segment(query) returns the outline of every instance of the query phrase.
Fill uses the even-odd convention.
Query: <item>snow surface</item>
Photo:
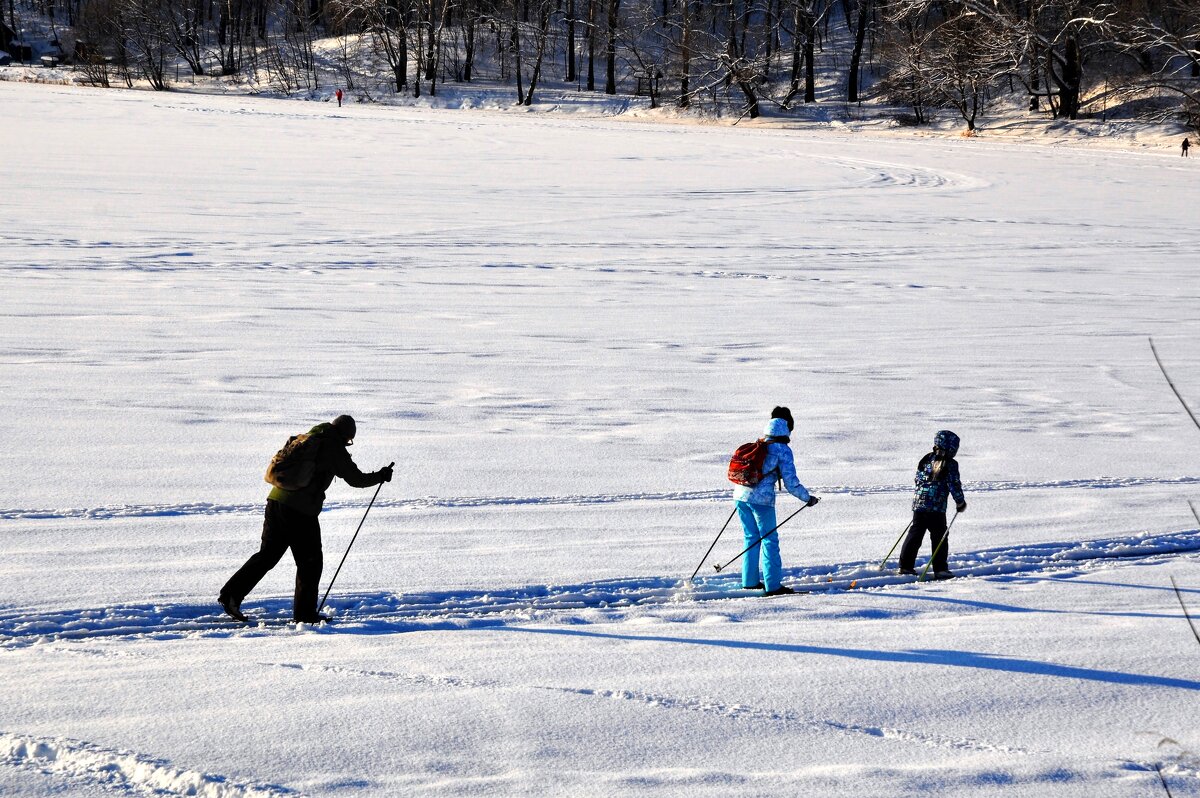
[[[0,84],[8,124],[1,128],[0,405],[11,442],[0,450],[0,793],[26,795],[942,795],[1127,796],[1158,794],[1200,795],[1197,647],[1170,581],[1200,617],[1200,529],[1186,502],[1200,497],[1196,431],[1165,384],[1146,343],[1151,334],[1183,395],[1200,403],[1200,247],[1193,163],[1174,157],[1006,144],[357,106]],[[397,460],[330,599],[338,623],[318,628],[288,624],[293,567],[286,557],[244,605],[259,623],[242,628],[214,613],[216,590],[257,544],[266,461],[289,435],[346,411],[359,419],[354,458],[367,470]],[[685,582],[729,513],[724,470],[731,449],[757,435],[775,403],[793,407],[799,476],[824,500],[781,531],[787,581],[808,594],[759,600],[710,567],[737,554],[740,535],[727,531],[693,586]],[[942,426],[964,437],[960,461],[970,506],[952,530],[952,582],[915,585],[877,567],[907,521],[912,467]],[[327,583],[371,494],[336,484],[323,518]]]

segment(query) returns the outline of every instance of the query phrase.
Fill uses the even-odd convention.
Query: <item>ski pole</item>
[[[774,533],[781,527],[810,505],[805,504],[781,522],[778,523],[773,529],[761,536],[753,543],[748,546],[728,562],[723,565],[714,565],[715,569],[718,573],[736,561],[752,548],[757,545],[768,536]]]
[[[942,539],[934,550],[933,554],[918,578],[918,582],[923,581],[925,577],[926,573],[944,544],[948,538],[950,531],[959,513],[956,509],[956,512],[945,532]]]
[[[1152,337],[1149,341],[1152,353],[1169,386],[1195,425],[1200,429],[1200,422],[1180,394],[1173,381],[1167,373],[1157,352]]]
[[[895,543],[878,567],[879,572],[885,570],[887,561],[892,555],[902,539],[912,527],[912,521],[909,524],[897,539]]]
[[[688,580],[693,581],[709,555],[728,526],[737,510],[736,505],[734,509],[716,537],[694,572]]]
[[[381,482],[367,507],[355,533],[342,558],[337,569],[317,610],[318,614],[325,604],[334,583],[360,531],[370,510],[382,487],[383,482]],[[394,465],[394,461],[387,466],[390,470]]]

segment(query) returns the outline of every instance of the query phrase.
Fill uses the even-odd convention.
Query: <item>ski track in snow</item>
[[[728,719],[775,723],[822,732],[833,731],[852,736],[861,736],[915,743],[940,748],[1011,754],[1029,754],[1033,752],[1020,748],[962,738],[952,738],[915,731],[802,717],[794,712],[764,709],[738,704],[727,704],[703,697],[681,697],[632,691],[535,685],[530,686],[505,684],[492,680],[479,681],[444,675],[432,675],[355,669],[338,666],[310,665],[295,663],[259,663],[266,666],[393,681],[432,687],[445,687],[469,689],[505,689],[509,690],[532,689],[605,700],[627,701],[672,711],[688,711],[717,715]]]
[[[291,669],[304,671],[315,670],[323,673],[397,681],[424,686],[475,689],[494,689],[506,687],[495,680],[475,680],[447,675],[433,675],[357,669],[340,666],[331,666],[327,665],[313,666],[297,663],[259,663],[265,666]]]
[[[401,594],[383,592],[342,594],[329,605],[336,613],[337,624],[315,627],[290,623],[290,598],[250,601],[245,607],[255,622],[245,626],[223,616],[214,603],[145,603],[81,609],[23,611],[13,606],[0,614],[0,648],[111,637],[133,637],[158,640],[197,636],[261,635],[288,628],[295,633],[374,634],[494,627],[536,622],[582,621],[579,611],[607,613],[615,619],[630,607],[679,606],[690,602],[724,600],[754,596],[758,592],[741,590],[738,574],[702,577],[692,584],[678,577],[655,576],[614,579],[571,585],[534,585],[485,591],[442,591]],[[1160,534],[1145,534],[1095,540],[1038,543],[957,553],[950,564],[959,577],[1010,579],[1045,574],[1072,576],[1110,567],[1115,561],[1160,561],[1200,551],[1200,529]],[[893,589],[911,584],[915,578],[879,570],[877,562],[860,561],[803,566],[784,570],[788,585],[806,594],[837,594],[850,590]],[[979,610],[995,610],[999,607],[981,604]]]
[[[560,686],[507,684],[494,680],[477,680],[451,676],[358,669],[339,666],[276,662],[260,662],[261,666],[398,682],[437,689],[441,688],[515,691],[532,689],[600,700],[629,702],[662,710],[700,713],[730,720],[773,724],[820,733],[835,732],[850,737],[865,737],[897,743],[905,743],[939,749],[989,754],[1061,758],[1061,754],[1048,750],[1032,749],[964,737],[952,737],[908,729],[801,716],[795,712],[761,708],[740,704],[730,704],[704,697],[675,696],[629,690],[584,688]],[[1090,761],[1121,771],[1130,770],[1154,772],[1155,763],[1127,759],[1117,760],[1089,757]],[[1177,778],[1200,779],[1200,770],[1177,756],[1176,760],[1157,763],[1169,774]]]
[[[174,796],[199,796],[203,798],[281,798],[285,796],[300,796],[299,792],[280,786],[236,783],[222,776],[177,767],[166,761],[146,757],[130,751],[106,749],[89,743],[67,738],[46,738],[0,731],[0,764],[31,769],[47,774],[65,777],[72,782],[100,785],[117,793]]]
[[[553,496],[433,497],[375,500],[375,507],[409,510],[452,508],[478,508],[512,506],[587,506],[647,501],[728,501],[730,489],[716,490],[639,493],[587,494]],[[111,505],[92,508],[38,509],[0,508],[0,520],[98,520],[188,516],[211,516],[237,514],[260,514],[263,504],[221,504],[196,502],[146,505]],[[1125,489],[1152,486],[1183,486],[1200,485],[1200,476],[1161,477],[1105,477],[1051,481],[988,481],[964,483],[964,489],[970,492],[1001,492],[1031,490],[1100,490]],[[909,493],[912,485],[867,485],[863,486],[812,486],[812,492],[819,495],[843,495],[858,496]],[[326,510],[360,507],[362,502],[326,501]]]
[[[713,714],[732,719],[774,723],[804,728],[820,733],[834,731],[850,736],[862,736],[913,743],[938,748],[1026,755],[1032,753],[1025,749],[963,738],[954,738],[895,728],[804,718],[793,712],[763,709],[737,704],[727,704],[704,698],[686,698],[622,690],[601,690],[555,687],[536,687],[541,689],[611,700],[630,701],[670,710],[678,710]]]

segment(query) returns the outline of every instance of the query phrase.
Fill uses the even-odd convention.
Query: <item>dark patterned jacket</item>
[[[912,507],[914,511],[946,513],[948,496],[952,495],[958,505],[965,501],[957,462],[952,458],[937,461],[934,453],[930,452],[923,457],[917,467],[915,479],[916,492]]]

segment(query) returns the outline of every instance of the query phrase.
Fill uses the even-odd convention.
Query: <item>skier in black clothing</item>
[[[953,495],[958,513],[967,510],[958,465],[954,457],[961,441],[952,431],[944,430],[936,433],[933,451],[925,455],[918,464],[915,477],[916,493],[913,503],[913,522],[900,554],[899,569],[900,574],[915,575],[915,561],[926,532],[930,532],[930,542],[934,552],[932,567],[936,579],[948,579],[954,576],[947,567],[948,549],[946,512],[948,495]]]
[[[1181,157],[1189,157],[1190,141],[1186,136],[1182,141],[1181,150]]]
[[[343,414],[332,422],[318,425],[308,433],[321,439],[313,475],[307,487],[297,490],[285,490],[275,486],[268,496],[260,550],[249,558],[221,589],[218,601],[226,613],[240,621],[248,620],[239,608],[243,599],[279,561],[289,547],[297,566],[293,611],[294,621],[315,623],[329,619],[317,613],[317,598],[323,562],[318,516],[322,509],[326,491],[336,476],[354,487],[365,488],[392,480],[392,467],[387,467],[366,475],[354,464],[346,447],[352,445],[356,430],[354,418]]]

